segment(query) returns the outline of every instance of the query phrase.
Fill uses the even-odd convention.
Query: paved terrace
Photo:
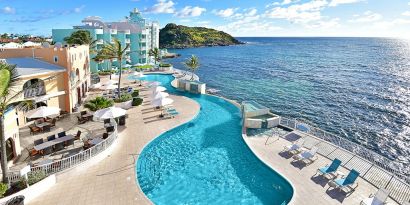
[[[288,179],[294,188],[293,204],[337,205],[344,204],[348,205],[352,204],[357,205],[371,194],[376,192],[378,189],[360,177],[357,181],[359,185],[351,195],[347,196],[336,190],[331,189],[327,190],[330,187],[327,184],[328,180],[320,176],[315,175],[317,169],[322,167],[331,163],[330,160],[318,154],[318,159],[312,164],[306,166],[302,163],[294,162],[291,155],[282,152],[284,147],[299,139],[300,138],[294,138],[292,134],[288,135],[288,132],[278,128],[274,128],[270,130],[265,130],[261,129],[248,134],[248,136],[244,135],[244,139],[248,145],[259,158],[267,165],[281,174]],[[339,168],[346,176],[350,171],[344,168]],[[313,143],[308,138],[304,145],[304,146],[309,147],[309,143]],[[273,130],[280,133],[276,136],[272,137]],[[388,204],[398,204],[388,198],[388,200]],[[296,131],[297,135],[304,136],[304,133]],[[338,155],[339,158],[344,156]]]
[[[155,111],[149,103],[149,92],[143,90],[140,95],[145,96],[143,105],[131,109],[127,112],[129,116],[125,129],[119,131],[119,135],[118,140],[110,156],[95,164],[91,165],[87,162],[77,167],[57,175],[57,183],[53,188],[29,203],[35,205],[52,205],[56,204],[63,205],[88,204],[86,205],[117,204],[151,204],[140,189],[135,177],[135,162],[145,145],[162,133],[179,125],[189,121],[198,113],[200,107],[196,102],[185,97],[169,95],[174,101],[174,108],[180,113],[177,117],[170,119],[161,119],[157,117],[161,111]]]

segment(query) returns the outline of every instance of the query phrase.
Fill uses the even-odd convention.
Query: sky
[[[98,16],[107,21],[116,21],[123,20],[133,8],[138,8],[147,19],[158,21],[162,27],[169,23],[173,23],[190,26],[202,26],[222,30],[236,37],[247,36],[324,36],[405,37],[410,38],[410,0],[118,0],[114,1],[92,0],[72,0],[68,1],[54,0],[0,0],[0,33],[11,33],[45,35],[51,35],[51,28],[70,28],[75,25],[80,25],[83,18],[89,16]]]

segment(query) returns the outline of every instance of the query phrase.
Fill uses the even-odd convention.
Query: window
[[[58,56],[54,56],[54,63],[58,63]]]

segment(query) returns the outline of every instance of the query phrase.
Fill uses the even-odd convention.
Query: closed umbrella
[[[29,118],[44,118],[49,116],[58,115],[60,114],[60,110],[62,109],[55,107],[49,107],[43,106],[38,108],[37,108],[26,113],[26,117]]]
[[[162,92],[156,92],[158,93],[154,93],[152,96],[154,100],[168,97],[170,95],[168,93]]]
[[[96,111],[93,116],[98,119],[104,120],[105,119],[111,119],[123,116],[126,114],[126,110],[122,109],[123,108],[114,107],[110,107],[108,108],[107,108],[99,110]]]
[[[153,93],[162,92],[166,90],[166,88],[161,86],[155,86],[157,87],[152,87],[152,89]]]
[[[163,117],[163,113],[162,111],[163,111],[162,107],[165,106],[169,105],[173,103],[173,100],[169,98],[160,98],[158,99],[154,99],[151,103],[153,106],[157,107],[161,107],[161,111],[160,117]]]

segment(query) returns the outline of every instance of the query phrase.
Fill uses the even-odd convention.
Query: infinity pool
[[[170,84],[173,79],[172,75],[149,75],[149,80],[160,81],[169,92],[186,96],[198,102],[201,107],[199,114],[191,121],[167,132],[156,138],[143,149],[136,166],[137,179],[142,190],[151,201],[156,204],[272,204],[287,204],[293,196],[293,190],[290,184],[280,175],[265,165],[252,153],[243,140],[241,134],[241,123],[240,110],[232,104],[220,98],[206,95],[193,95],[181,93],[175,90]]]

